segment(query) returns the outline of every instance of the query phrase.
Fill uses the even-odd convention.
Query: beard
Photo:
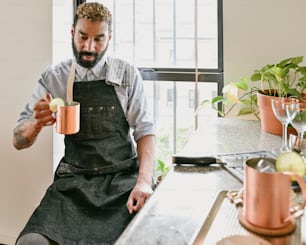
[[[74,41],[73,37],[72,39],[72,45],[73,53],[76,59],[76,62],[80,65],[84,67],[89,69],[92,68],[102,59],[108,48],[108,43],[104,50],[100,53],[91,52],[81,51],[79,52],[76,47]],[[83,59],[83,56],[90,56],[95,58],[92,60],[87,60]]]

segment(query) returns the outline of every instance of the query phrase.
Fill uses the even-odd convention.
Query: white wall
[[[284,58],[303,55],[306,63],[306,42],[305,17],[306,1],[304,0],[246,0],[224,0],[224,60],[225,82],[236,81],[241,77],[250,75],[255,68],[260,68],[266,64],[277,62]]]
[[[0,16],[0,22],[1,36],[0,41],[1,53],[0,58],[1,80],[0,98],[1,112],[0,135],[1,139],[0,158],[0,243],[6,243],[14,240],[25,224],[28,218],[41,198],[52,179],[52,128],[46,128],[39,136],[35,145],[29,149],[20,151],[15,150],[12,144],[12,133],[18,115],[29,98],[40,72],[50,64],[52,59],[52,0],[29,0],[25,1],[17,0],[8,0],[6,1],[1,1]]]
[[[53,45],[52,47],[53,51],[52,60],[54,64],[56,64],[61,61],[68,58],[73,56],[71,44],[71,29],[73,17],[73,10],[72,12],[73,4],[73,0],[68,1],[58,0],[53,0],[53,21],[52,19],[53,27]],[[53,170],[55,170],[58,164],[64,153],[64,139],[63,135],[57,134],[54,127],[53,142]]]

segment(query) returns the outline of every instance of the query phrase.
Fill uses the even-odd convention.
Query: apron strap
[[[73,100],[73,84],[75,76],[75,71],[76,63],[74,59],[71,65],[70,71],[67,83],[66,100],[69,106],[72,102]]]

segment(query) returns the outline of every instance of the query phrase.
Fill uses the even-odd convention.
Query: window
[[[111,0],[113,1],[97,0],[105,5],[113,12],[113,41],[112,50],[119,56],[131,61],[139,67],[161,67],[184,68],[195,68],[195,53],[204,54],[198,56],[199,67],[210,69],[218,69],[218,10],[218,6],[222,2],[214,0],[188,1],[184,0],[145,0],[141,1],[129,0]],[[196,50],[195,43],[196,34],[198,42],[198,50]],[[194,25],[197,24],[197,31]]]
[[[167,92],[167,107],[172,107],[173,105],[174,98],[172,97],[174,97],[173,94],[174,93],[173,89],[169,89],[168,87]]]
[[[217,113],[208,109],[195,116],[195,111],[200,100],[211,97],[217,93],[221,94],[221,89],[223,85],[222,0],[198,0],[193,1],[179,0],[144,0],[140,1],[130,0],[99,0],[113,12],[113,38],[110,47],[110,51],[117,56],[129,61],[139,68],[143,77],[151,111],[153,115],[157,129],[157,157],[166,162],[171,161],[171,155],[183,149],[189,137],[198,126],[203,123],[207,117],[216,117]],[[53,5],[60,5],[67,7],[67,1],[56,0]],[[57,48],[64,48],[59,45],[54,48],[55,58],[63,52]],[[55,33],[62,27],[60,23],[54,23]],[[69,4],[74,6],[85,1],[80,0],[75,0]],[[60,18],[68,18],[63,12]],[[70,37],[66,41],[70,48]],[[69,30],[65,30],[65,35],[70,34]],[[54,21],[59,21],[58,16]]]
[[[188,92],[188,104],[189,108],[194,108],[195,102],[195,96],[194,96],[195,94],[194,89],[189,89]]]

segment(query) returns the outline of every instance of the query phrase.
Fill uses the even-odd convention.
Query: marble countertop
[[[217,196],[222,192],[226,190],[240,190],[243,184],[220,165],[214,165],[209,167],[185,166],[174,166],[163,181],[158,186],[151,197],[125,230],[116,243],[116,245],[125,245],[129,244],[146,245],[171,245],[190,244],[203,224],[208,221]],[[251,121],[219,118],[210,122],[196,132],[182,153],[189,155],[216,155],[228,153],[247,152],[266,150],[270,150],[280,147],[281,141],[281,137],[267,133],[261,130],[259,121]]]
[[[253,120],[242,120],[226,118],[218,118],[213,120],[204,122],[194,134],[192,140],[188,143],[183,152],[195,155],[224,154],[228,153],[249,152],[264,150],[270,151],[281,147],[281,137],[278,135],[271,134],[261,130],[260,122]]]

